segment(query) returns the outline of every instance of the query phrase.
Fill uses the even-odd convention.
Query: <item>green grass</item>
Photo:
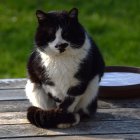
[[[93,37],[97,44],[101,50],[105,59],[106,65],[119,65],[140,66],[140,0],[66,0],[18,0],[0,0],[0,78],[26,77],[26,65],[28,57],[30,54],[33,46],[35,29],[37,24],[35,13],[36,9],[42,9],[46,11],[52,10],[69,9],[73,7],[79,8],[79,18],[81,22],[88,31]]]

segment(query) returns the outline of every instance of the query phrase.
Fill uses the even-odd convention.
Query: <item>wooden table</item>
[[[0,139],[13,140],[22,140],[26,139],[31,140],[48,140],[52,139],[57,140],[97,140],[99,139],[104,140],[111,139],[115,140],[128,138],[129,139],[140,139],[140,99],[118,100],[99,100],[98,105],[98,110],[95,117],[83,122],[76,126],[68,129],[51,129],[49,130],[37,128],[29,123],[26,118],[26,109],[31,105],[26,98],[24,90],[25,82],[26,84],[26,79],[8,79],[6,80],[0,80]]]

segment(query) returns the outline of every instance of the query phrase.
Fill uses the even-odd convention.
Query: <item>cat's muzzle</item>
[[[60,53],[64,52],[66,48],[68,45],[68,43],[61,43],[63,44],[59,44],[54,47],[57,48],[60,52]]]

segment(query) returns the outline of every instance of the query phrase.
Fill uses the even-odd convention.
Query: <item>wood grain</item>
[[[106,109],[109,108],[140,108],[140,98],[135,98],[137,99],[128,99],[116,100],[118,99],[111,100],[113,99],[108,100],[106,99],[102,100],[100,99],[98,103],[98,107],[101,108],[105,109],[106,107]]]
[[[139,105],[140,99],[140,98],[136,99],[131,99],[117,100],[113,99],[115,100],[111,100],[103,99],[99,100],[99,108],[130,108],[134,107],[136,108],[140,108],[140,103]],[[2,90],[1,88],[0,93],[0,101],[9,100],[7,101],[14,100],[23,100],[27,99],[25,93],[24,89],[4,89]]]
[[[24,78],[20,78],[16,79],[0,79],[0,89],[13,89],[24,88],[26,83],[26,79]]]
[[[119,121],[126,120],[136,120],[140,119],[140,109],[128,109],[123,108],[119,109],[98,109],[97,113],[89,119],[83,121],[86,122],[103,121],[117,121],[121,120]],[[20,124],[29,123],[26,118],[26,111],[24,112],[4,112],[0,113],[0,124]]]
[[[13,90],[7,89],[9,90],[5,89],[4,90],[0,90],[0,100],[22,100],[20,99],[24,100],[22,99],[27,99],[25,93],[24,89],[11,89]]]
[[[116,101],[107,100],[105,101],[99,100],[98,103],[98,108],[101,109],[112,109],[127,108],[135,108],[140,109],[140,99],[135,99],[137,100],[124,100],[120,101],[122,100],[116,102]],[[28,100],[10,100],[8,101],[0,101],[0,112],[11,112],[26,111],[29,106],[31,106],[31,105]]]
[[[0,112],[17,112],[26,111],[29,106],[31,105],[28,100],[18,100],[14,101],[0,101]]]
[[[103,140],[110,139],[108,140],[135,139],[140,139],[140,99],[114,100],[100,99],[98,102],[98,108],[97,112],[95,116],[83,121],[78,125],[74,127],[67,129],[51,129],[49,130],[37,128],[29,123],[26,118],[26,112],[27,108],[31,105],[27,99],[25,95],[24,88],[26,81],[26,79],[21,79],[13,80],[9,79],[4,81],[0,79],[0,139],[15,140],[23,140],[27,139],[32,140],[52,140],[50,139],[58,140],[62,140],[66,139],[71,140],[99,140],[99,139]]]
[[[89,135],[73,136],[56,136],[50,137],[46,136],[42,137],[30,137],[26,138],[28,137],[18,138],[11,138],[1,139],[4,140],[28,140],[26,139],[31,140],[127,140],[125,139],[129,140],[127,139],[132,140],[139,140],[140,136],[140,134],[120,134],[118,135]]]
[[[35,127],[29,124],[15,125],[0,125],[0,137],[3,138],[12,137],[16,137],[35,136],[54,136],[77,135],[97,135],[116,134],[140,134],[140,120],[135,120],[131,121],[131,120],[129,121],[97,121],[90,123],[92,122],[81,122],[78,126],[67,129],[49,129],[51,130],[42,129]]]
[[[114,140],[115,137],[115,140],[123,140],[129,137],[130,138],[135,138],[135,139],[139,137],[137,136],[140,136],[140,135],[135,135],[136,136],[132,135],[134,136],[130,135],[86,135],[84,136],[65,136],[49,137],[45,136],[47,137],[31,137],[25,138],[27,137],[23,138],[11,138],[1,139],[4,140],[26,140],[24,139],[33,140],[67,140],[65,139],[70,140]]]
[[[0,125],[3,124],[8,124],[6,125],[10,124],[8,125],[13,124],[22,124],[29,123],[26,118],[26,112],[3,112],[5,113],[0,113]]]

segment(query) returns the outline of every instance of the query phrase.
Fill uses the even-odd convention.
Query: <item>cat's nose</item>
[[[61,43],[63,44],[59,44],[54,47],[60,49],[65,49],[68,45],[68,43]]]

